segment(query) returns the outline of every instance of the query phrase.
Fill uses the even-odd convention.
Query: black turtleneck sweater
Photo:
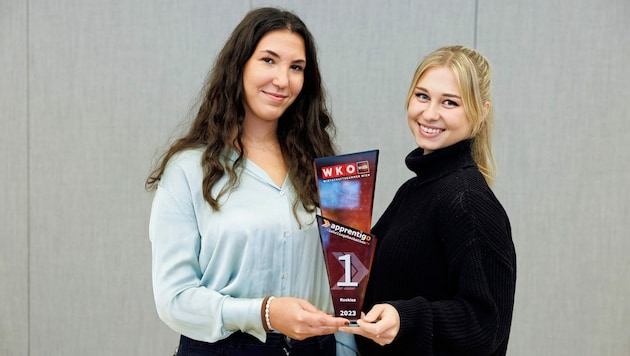
[[[371,231],[377,238],[377,248],[370,275],[363,309],[367,312],[375,304],[384,302],[393,305],[400,315],[400,332],[392,344],[382,347],[367,339],[356,337],[361,356],[378,355],[506,355],[512,316],[516,277],[516,259],[509,221],[506,213],[479,171],[471,155],[471,140],[466,140],[423,156],[421,147],[413,151],[406,157],[406,166],[417,174],[400,187],[393,200]]]

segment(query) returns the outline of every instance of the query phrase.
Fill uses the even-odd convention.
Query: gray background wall
[[[275,4],[297,11],[317,38],[321,65],[338,131],[337,141],[343,153],[375,148],[381,149],[374,217],[378,218],[400,183],[410,176],[402,161],[414,144],[405,122],[404,100],[415,66],[424,54],[441,45],[458,43],[479,48],[493,63],[496,118],[495,147],[499,168],[496,192],[511,217],[518,256],[518,284],[509,355],[626,355],[630,353],[630,261],[630,193],[626,185],[630,176],[630,108],[627,85],[630,81],[630,4],[627,0],[523,1],[302,1],[81,1],[3,0],[0,4],[0,235],[0,355],[169,355],[178,337],[158,320],[153,304],[150,279],[150,247],[147,232],[151,195],[143,190],[143,182],[155,156],[187,114],[218,49],[245,12],[255,6]]]

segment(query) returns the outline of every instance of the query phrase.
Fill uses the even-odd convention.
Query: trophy
[[[375,250],[376,238],[370,233],[374,195],[378,150],[368,151],[315,159],[314,165],[316,172],[317,183],[321,212],[317,219],[328,276],[329,284],[336,316],[348,318],[354,326],[360,317],[370,270]]]

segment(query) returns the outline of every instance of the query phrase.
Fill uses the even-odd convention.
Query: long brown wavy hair
[[[204,170],[203,189],[204,198],[215,211],[220,209],[219,199],[238,185],[240,169],[244,159],[242,140],[245,111],[244,103],[243,70],[261,38],[270,31],[285,29],[302,37],[304,41],[306,60],[303,88],[296,99],[279,118],[277,134],[284,160],[288,167],[288,176],[297,193],[297,199],[293,205],[293,212],[297,219],[297,207],[301,204],[308,212],[313,212],[319,204],[313,162],[315,158],[333,155],[337,152],[331,140],[336,131],[325,102],[326,98],[319,69],[314,39],[304,23],[297,15],[282,9],[266,7],[250,11],[234,30],[216,59],[203,87],[198,111],[187,133],[175,141],[160,157],[155,167],[144,183],[149,192],[156,189],[168,162],[178,152],[197,147],[205,147],[201,163]],[[226,173],[230,180],[215,196],[211,196],[212,188]],[[238,157],[232,164],[227,153],[231,149],[238,151]]]

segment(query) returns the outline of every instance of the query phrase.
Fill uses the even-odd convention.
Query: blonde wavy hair
[[[472,131],[470,137],[472,141],[472,156],[489,186],[492,187],[496,172],[496,164],[492,150],[491,139],[494,120],[494,115],[492,103],[491,82],[491,69],[488,61],[479,51],[466,47],[457,45],[439,48],[426,56],[418,66],[415,72],[409,91],[405,107],[407,109],[417,83],[421,76],[429,69],[435,67],[448,67],[453,71],[458,81],[463,103],[467,118],[472,124]]]

